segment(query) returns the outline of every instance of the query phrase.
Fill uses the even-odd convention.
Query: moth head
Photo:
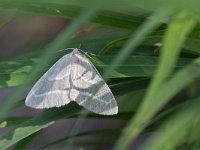
[[[73,50],[75,53],[80,51],[79,50],[78,48],[74,48],[74,50]]]

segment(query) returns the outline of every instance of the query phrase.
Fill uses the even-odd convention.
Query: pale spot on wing
[[[71,89],[69,95],[70,99],[73,101],[75,101],[79,95],[80,93],[81,92],[74,89]]]

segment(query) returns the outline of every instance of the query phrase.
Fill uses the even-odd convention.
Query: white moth
[[[113,115],[118,113],[118,107],[115,99],[111,91],[99,73],[90,61],[85,56],[81,54],[76,47],[71,53],[67,54],[60,59],[41,77],[33,87],[27,96],[25,102],[27,106],[34,108],[42,109],[44,108],[59,107],[67,104],[71,101],[77,102],[78,104],[95,113],[105,115]]]

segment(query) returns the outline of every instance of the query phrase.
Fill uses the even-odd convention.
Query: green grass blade
[[[87,119],[100,119],[117,120],[128,120],[133,116],[134,112],[128,111],[130,112],[120,112],[116,115],[114,116],[116,117],[110,116],[102,116],[95,114],[91,114],[87,115]],[[31,117],[9,117],[1,119],[5,121],[0,122],[0,129],[2,128],[16,126],[21,124],[31,119],[34,116],[29,116]],[[80,116],[80,117],[83,117],[79,115],[81,114],[80,113],[76,113],[78,114],[72,115],[71,114],[70,118],[76,118]]]
[[[170,24],[163,43],[163,47],[161,50],[162,56],[161,54],[160,64],[158,68],[157,72],[151,84],[147,94],[145,97],[143,102],[135,117],[130,121],[129,125],[125,128],[124,132],[120,138],[115,148],[115,150],[119,150],[127,148],[129,143],[133,139],[142,131],[149,121],[161,107],[161,105],[158,105],[159,101],[163,101],[155,98],[155,97],[162,92],[159,92],[163,84],[168,84],[163,82],[167,81],[166,80],[166,79],[171,73],[173,69],[174,65],[177,60],[178,56],[179,55],[182,43],[185,41],[186,37],[194,26],[195,24],[195,20],[188,13],[182,12],[181,11],[174,19]],[[162,97],[164,97],[163,94]],[[154,106],[154,108],[151,107]]]
[[[22,58],[18,59],[13,59],[8,61],[0,62],[0,87],[9,87],[21,85],[31,71],[34,65],[38,60],[38,59],[33,56],[32,57],[32,58],[27,57],[23,59]],[[117,65],[118,69],[115,73],[112,74],[112,78],[120,78],[141,77],[151,77],[153,74],[158,64],[158,57],[154,56],[128,56],[126,60],[121,64]],[[102,73],[107,69],[111,66],[109,66],[110,60],[116,55],[96,56],[98,55],[94,56],[90,56],[91,60],[101,73]],[[175,71],[179,70],[184,67],[194,59],[190,58],[180,58],[177,63],[175,67]],[[51,65],[51,63],[40,69],[41,72],[45,72]]]
[[[22,150],[29,149],[27,148],[30,143],[31,145],[31,143],[40,132],[37,132],[33,134],[22,140],[21,141],[14,145],[14,149],[17,150]]]
[[[37,13],[54,16],[62,17],[72,19],[76,18],[77,16],[84,7],[73,5],[60,4],[55,2],[53,3],[49,2],[45,2],[39,1],[41,2],[34,2],[20,1],[9,1],[11,2],[4,3],[0,3],[0,9],[7,10],[16,10],[16,9],[24,12],[24,11],[28,12]],[[131,30],[133,30],[137,28],[144,20],[146,16],[142,16],[142,15],[139,16],[135,15],[131,15],[127,13],[122,13],[118,11],[101,10],[96,15],[91,21],[100,24],[115,27]]]
[[[16,127],[17,128],[12,129],[7,133],[0,137],[0,149],[2,150],[8,148],[14,144],[27,137],[41,130],[42,129],[47,127],[52,124],[57,120],[70,117],[71,116],[80,111],[80,108],[76,106],[78,105],[72,104],[68,104],[68,106],[65,106],[61,108],[53,108],[43,112],[43,113],[38,116],[23,123]]]
[[[113,41],[107,44],[105,47],[100,50],[98,54],[100,55],[104,55],[110,51],[110,49],[114,48],[115,47],[120,47],[124,45],[128,40],[130,37],[129,35],[128,37],[124,37]]]
[[[198,128],[196,129],[197,131],[200,124],[200,120],[198,116],[199,116],[200,110],[199,108],[200,104],[200,99],[199,97],[194,100],[193,99],[188,102],[187,106],[183,107],[179,112],[175,114],[169,119],[164,123],[160,130],[158,130],[157,134],[154,139],[153,137],[148,143],[144,145],[142,149],[145,150],[152,150],[169,149],[173,149],[181,144],[183,144],[187,138],[191,130],[194,126],[194,125]]]
[[[0,122],[0,128],[8,127],[17,125],[22,123],[28,120],[29,119],[31,119],[31,117],[10,117],[6,118],[2,118],[1,120],[4,120]]]
[[[133,50],[144,40],[146,35],[147,35],[153,30],[160,24],[160,20],[164,17],[170,13],[171,13],[172,10],[168,10],[164,9],[163,11],[159,11],[159,13],[155,13],[155,15],[149,20],[145,23],[138,29],[136,33],[135,32],[122,49],[120,53],[119,53],[117,57],[115,57],[111,64],[109,69],[107,69],[103,75],[103,77],[110,77],[114,71],[115,70],[118,68],[117,66],[122,63]]]
[[[200,42],[199,37],[194,37],[190,36],[192,37],[188,37],[188,39],[184,42],[182,46],[183,50],[183,52],[190,53],[190,54],[199,55],[200,53],[199,46],[200,48]],[[99,53],[100,55],[104,55],[110,51],[110,49],[117,48],[122,46],[127,42],[130,37],[128,35],[127,37],[123,37],[119,39],[115,40],[112,41],[105,46]],[[145,38],[145,40],[142,44],[142,45],[155,46],[156,43],[161,43],[162,41],[162,39],[163,35],[156,35],[156,32],[155,35],[153,34]],[[199,30],[195,30],[192,32],[199,32]]]

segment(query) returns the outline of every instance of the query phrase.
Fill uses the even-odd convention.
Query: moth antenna
[[[95,59],[89,55],[87,53],[89,52],[86,52],[86,56],[90,58],[90,59],[95,61]],[[96,56],[95,54],[91,53],[90,52],[91,55]]]
[[[92,57],[87,54],[89,53],[87,52],[86,52],[80,49],[77,49],[80,51],[85,55],[89,57]],[[96,54],[90,53],[89,54],[95,56],[96,56]]]
[[[69,50],[73,50],[75,48],[64,48],[66,49],[61,49],[56,52],[59,52]]]
[[[80,42],[78,49],[82,48],[81,47],[81,44]]]
[[[87,55],[88,52],[86,52],[82,50],[79,48],[77,49],[80,51],[85,55]]]

